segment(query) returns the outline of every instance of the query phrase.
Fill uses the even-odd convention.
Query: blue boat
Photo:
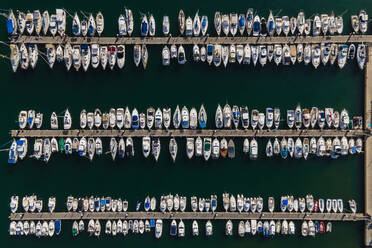
[[[55,230],[55,234],[58,235],[60,234],[61,228],[61,220],[55,220],[54,222],[55,228],[54,226]]]
[[[7,19],[6,22],[7,26],[7,30],[8,34],[13,34],[14,30],[14,25],[12,20],[11,19]]]
[[[103,197],[100,201],[100,206],[102,209],[105,205],[106,201]]]
[[[94,208],[97,210],[101,209],[100,208],[100,203],[99,199],[95,199],[94,204]]]
[[[244,33],[246,25],[245,20],[246,22],[245,17],[245,16],[241,14],[240,16],[239,14],[238,24],[239,30],[242,36],[243,32]]]
[[[15,164],[17,162],[18,156],[16,151],[17,147],[17,143],[14,139],[13,141],[10,148],[9,152],[8,163],[13,164]]]
[[[135,130],[139,128],[139,118],[138,113],[136,109],[134,109],[132,115],[132,129],[136,129]]]
[[[146,16],[144,15],[141,22],[141,36],[147,36],[148,34],[148,21]]]
[[[151,219],[150,222],[150,226],[151,228],[155,227],[155,223],[157,222],[153,219]]]
[[[320,222],[316,221],[314,223],[315,228],[315,232],[318,233],[319,233],[319,223]]]
[[[170,231],[170,235],[173,236],[175,236],[177,233],[177,225],[176,220],[173,220],[171,223]]]

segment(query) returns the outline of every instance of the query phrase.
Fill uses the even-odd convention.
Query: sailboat
[[[218,11],[216,11],[214,17],[214,24],[217,35],[220,36],[222,28],[222,26],[221,13]]]
[[[155,36],[156,29],[155,20],[152,14],[151,13],[149,19],[149,23],[148,34],[151,36]]]
[[[169,151],[173,161],[174,163],[177,155],[177,152],[178,148],[177,143],[175,139],[176,138],[171,138],[169,144]]]
[[[161,148],[160,143],[160,139],[155,137],[155,138],[152,139],[152,153],[154,157],[156,162],[157,162],[160,154],[160,150]]]

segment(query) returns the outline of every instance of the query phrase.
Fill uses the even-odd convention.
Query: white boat
[[[208,17],[204,15],[203,15],[201,19],[201,32],[203,36],[205,36],[207,32],[208,28]]]
[[[207,59],[207,51],[205,46],[203,44],[200,49],[200,58],[201,62],[205,62]]]
[[[119,36],[126,36],[128,34],[127,29],[127,25],[125,17],[121,14],[120,15],[118,19],[118,26]]]
[[[178,63],[181,64],[185,64],[186,62],[185,50],[184,49],[182,45],[181,44],[178,48],[177,57]]]
[[[71,115],[68,109],[66,109],[64,116],[64,122],[63,120],[64,126],[65,131],[66,129],[70,129],[72,124],[72,120]]]
[[[238,17],[237,13],[231,13],[230,16],[230,28],[229,28],[231,33],[233,37],[236,35],[238,28]]]
[[[222,30],[225,35],[225,36],[229,36],[228,35],[230,31],[229,28],[230,30],[230,20],[228,15],[224,14],[223,14],[221,18],[221,26]]]
[[[177,106],[173,114],[173,124],[174,128],[178,129],[180,127],[181,123],[181,112],[178,105]]]
[[[257,141],[253,138],[251,142],[250,143],[250,150],[249,148],[250,159],[253,160],[257,159],[258,155],[258,146]]]
[[[57,31],[60,36],[64,36],[66,29],[66,12],[62,9],[56,9],[56,17]]]
[[[160,143],[160,139],[155,137],[152,140],[152,154],[154,157],[156,162],[157,162],[160,154],[161,148]]]
[[[319,36],[321,31],[322,25],[320,17],[317,15],[315,15],[313,23],[313,36]]]
[[[338,50],[338,62],[337,60],[339,68],[341,69],[345,66],[347,57],[348,47],[348,46],[344,44],[345,45],[339,45]]]
[[[212,149],[211,155],[212,159],[218,159],[220,154],[220,143],[218,139],[216,138],[214,140],[213,138],[212,147],[211,151]]]
[[[53,112],[50,119],[51,129],[58,129],[58,121],[57,116],[55,112]]]
[[[155,20],[152,14],[151,13],[149,19],[149,23],[148,34],[151,36],[155,36],[156,28]]]
[[[149,156],[151,149],[151,140],[149,136],[144,136],[142,139],[142,152],[145,158],[147,158]]]
[[[155,228],[155,236],[156,238],[160,238],[162,235],[162,233],[163,223],[161,219],[157,219],[156,221]]]
[[[74,45],[72,51],[72,63],[76,71],[78,71],[80,69],[81,65],[81,60],[80,49],[80,45]]]
[[[163,113],[163,123],[165,128],[168,129],[170,127],[171,119],[171,109],[169,108],[165,109],[167,108],[163,108],[162,115]]]
[[[203,142],[201,138],[199,137],[198,136],[195,140],[195,156],[199,157],[203,155]]]
[[[117,62],[116,62],[119,69],[122,69],[124,67],[125,63],[125,46],[123,45],[118,45],[117,47],[117,51],[116,56]]]
[[[290,20],[290,30],[292,35],[294,35],[296,33],[297,27],[297,21],[295,17],[291,17]]]
[[[92,36],[94,36],[96,32],[97,28],[96,30],[96,23],[95,19],[92,14],[90,14],[88,19],[87,28],[87,35]]]
[[[139,45],[135,45],[134,48],[133,52],[134,60],[135,65],[138,67],[141,61],[142,55],[141,46]]]
[[[193,49],[193,59],[196,63],[197,62],[200,60],[200,50],[198,45],[194,44]]]
[[[168,36],[169,35],[170,25],[169,16],[163,16],[162,29],[164,36]]]
[[[312,63],[315,69],[317,69],[320,63],[321,53],[321,49],[319,45],[317,44],[313,44],[312,47],[312,52],[311,50],[312,58]]]
[[[362,70],[364,69],[366,60],[366,46],[363,44],[358,44],[357,53],[357,60],[359,68]]]
[[[224,108],[223,109],[223,126],[226,128],[231,128],[232,118],[232,113],[231,108],[229,104],[225,104]]]
[[[228,57],[228,51],[227,47],[223,47],[220,45],[214,45],[213,50],[213,62],[216,67],[219,67],[223,61],[225,68],[227,63]]]
[[[228,236],[231,236],[233,232],[233,225],[231,220],[228,220],[226,224],[225,230],[225,234]]]
[[[20,57],[20,62],[19,60],[22,69],[27,70],[29,66],[30,62],[30,60],[29,56],[28,51],[24,43],[22,43],[19,49]],[[50,57],[47,57],[49,65],[50,65],[49,60]]]
[[[236,59],[239,64],[241,64],[243,60],[244,54],[244,49],[243,45],[237,45],[236,48]]]
[[[104,18],[101,12],[99,11],[96,16],[95,20],[96,26],[96,30],[99,36],[101,36],[101,35],[104,30]]]
[[[211,154],[211,138],[204,138],[203,151],[203,156],[205,161],[208,161]]]
[[[171,138],[169,144],[169,151],[173,161],[174,163],[176,158],[177,156],[177,154],[178,146],[176,141],[175,138]]]
[[[169,46],[164,46],[162,50],[162,62],[163,66],[169,66],[170,64],[170,51],[168,47]]]
[[[363,34],[367,32],[368,24],[369,21],[367,12],[365,10],[361,10],[359,14],[359,31]]]
[[[115,66],[116,62],[117,58],[116,60],[117,52],[117,47],[112,45],[108,47],[108,61],[110,69],[113,70]]]
[[[131,9],[129,9],[125,8],[125,14],[127,29],[128,35],[131,36],[134,29],[134,22],[133,15]]]
[[[186,19],[185,24],[185,34],[187,37],[191,37],[193,34],[193,22],[190,16]],[[181,29],[180,30],[181,32]]]
[[[181,120],[182,120],[181,122],[182,128],[187,129],[190,127],[190,119],[189,112],[186,106],[184,106],[181,111]]]
[[[105,70],[107,65],[109,53],[108,54],[108,50],[107,46],[100,46],[100,53],[99,51],[100,57],[100,62],[103,70]]]
[[[324,36],[325,35],[326,35],[329,30],[329,16],[326,14],[321,14],[321,18],[320,16],[321,22],[321,30]]]
[[[221,14],[218,10],[216,13],[215,11],[214,20],[214,25],[217,35],[220,36],[222,28],[222,23]]]
[[[72,22],[72,31],[73,35],[78,36],[82,35],[81,34],[81,24],[80,19],[76,12],[75,12]]]

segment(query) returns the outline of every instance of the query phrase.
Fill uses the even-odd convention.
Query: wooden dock
[[[328,43],[372,43],[372,35],[346,35],[324,36],[302,36],[258,37],[247,36],[223,37],[224,36],[218,37],[207,36],[201,37],[67,37],[69,36],[63,37],[58,36],[54,37],[50,36],[29,36],[23,35],[10,38],[10,43],[24,43],[47,44],[63,44],[70,43],[71,45],[78,44],[89,44],[112,45],[131,45],[138,44],[155,45],[178,44],[187,45],[200,44],[198,45],[207,44],[256,44],[296,44],[303,43],[301,44]]]
[[[236,212],[167,212],[164,213],[160,212],[56,212],[54,213],[44,212],[42,213],[15,213],[10,215],[9,218],[11,221],[26,220],[52,220],[59,219],[63,220],[94,219],[104,220],[109,219],[163,219],[204,220],[229,220],[227,219],[236,220],[245,220],[249,219],[266,220],[312,220],[335,221],[365,221],[368,217],[361,213],[351,214],[353,213],[319,213],[277,212],[272,213],[268,212],[256,213],[246,212],[242,213]]]
[[[230,129],[218,129],[214,130],[208,129],[167,129],[169,130],[161,129],[155,129],[149,130],[145,129],[133,130],[126,129],[126,130],[111,129],[103,130],[80,130],[76,129],[72,130],[42,130],[34,129],[30,130],[24,129],[26,130],[11,130],[11,137],[16,138],[24,137],[29,138],[36,138],[59,137],[65,138],[70,137],[142,137],[146,136],[159,137],[233,137],[299,137],[340,137],[344,136],[349,137],[363,137],[367,134],[362,130],[344,130],[326,129],[322,130],[314,129],[292,130],[287,129],[277,130],[273,129],[269,130],[252,130]]]
[[[365,199],[365,214],[370,217],[368,221],[365,222],[365,247],[372,247],[372,223],[371,219],[372,213],[372,138],[370,134],[369,137],[366,137],[365,146],[365,159],[364,163],[365,183],[364,189]],[[371,134],[372,126],[372,49],[368,49],[368,59],[366,64],[365,73],[365,93],[364,116],[365,130],[369,130]],[[368,44],[371,48],[372,44]]]

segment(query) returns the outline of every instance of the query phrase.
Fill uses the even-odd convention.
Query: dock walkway
[[[349,137],[362,137],[366,135],[363,130],[334,130],[330,129],[320,130],[315,129],[293,130],[277,130],[273,129],[269,130],[253,130],[219,129],[215,130],[209,129],[167,129],[169,130],[161,129],[155,129],[149,130],[145,129],[133,130],[120,130],[116,129],[98,130],[42,130],[35,129],[31,130],[11,130],[11,137],[16,138],[20,137],[31,138],[62,137],[62,138],[73,137],[142,137],[146,136],[159,137],[233,137],[309,137],[318,137],[322,136],[327,137],[340,137],[344,136]]]
[[[223,36],[219,37],[206,36],[202,37],[67,37],[69,36],[63,37],[58,36],[54,37],[50,36],[31,36],[21,35],[23,36],[13,37],[10,40],[11,43],[23,43],[46,44],[63,44],[70,43],[71,45],[80,44],[120,45],[121,44],[126,45],[143,44],[150,45],[183,44],[181,45],[206,44],[266,44],[294,44],[335,43],[372,43],[372,35],[346,35],[324,36],[301,36],[259,37],[246,36],[224,37]]]
[[[312,220],[335,221],[362,221],[367,219],[367,216],[361,213],[351,214],[353,213],[318,213],[280,212],[276,212],[272,213],[268,212],[256,213],[246,212],[242,213],[236,212],[167,212],[164,213],[160,212],[80,212],[57,212],[53,213],[45,212],[43,213],[15,213],[10,215],[9,218],[11,221],[26,220],[53,220],[57,219],[66,220],[89,219],[163,219],[204,220],[210,220],[214,219],[219,220],[244,220],[248,219],[267,220]]]

